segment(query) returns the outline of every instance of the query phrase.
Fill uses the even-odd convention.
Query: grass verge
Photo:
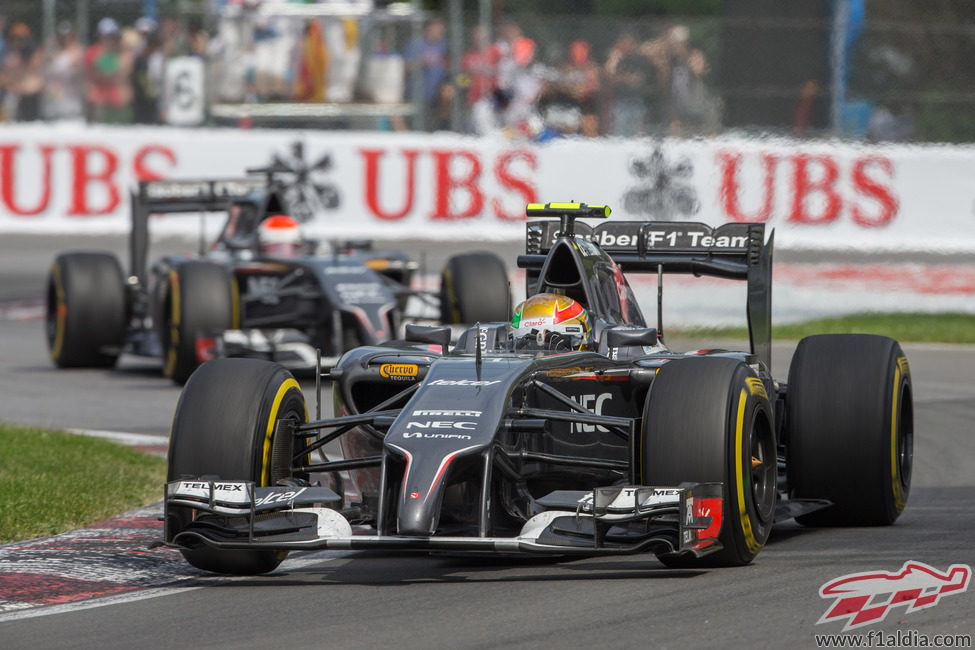
[[[938,314],[918,313],[861,313],[841,317],[820,319],[791,324],[773,325],[773,340],[798,340],[808,335],[834,333],[864,333],[885,335],[903,342],[975,343],[975,315],[955,313]],[[682,329],[674,334],[682,337],[705,338],[726,338],[747,339],[748,335],[746,328],[694,328]]]
[[[0,543],[51,535],[92,524],[133,508],[145,505],[161,498],[166,472],[165,460],[144,454],[112,442],[88,437],[0,424]]]

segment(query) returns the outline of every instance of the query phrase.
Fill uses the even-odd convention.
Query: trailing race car
[[[255,360],[219,360],[199,367],[182,392],[172,425],[165,504],[165,543],[180,549],[190,564],[209,571],[244,574],[271,571],[290,549],[395,549],[584,555],[650,552],[669,566],[749,564],[763,548],[774,522],[794,517],[805,525],[885,525],[893,523],[905,506],[910,488],[913,442],[912,387],[908,363],[897,341],[872,335],[816,335],[800,341],[785,384],[770,375],[772,237],[765,241],[764,224],[727,224],[714,229],[701,223],[609,222],[591,228],[575,219],[607,217],[609,208],[579,204],[528,205],[527,247],[518,264],[526,270],[528,297],[509,322],[475,324],[452,343],[447,327],[406,326],[406,339],[350,350],[331,371],[336,418],[307,422],[305,399],[296,381],[280,366]],[[659,327],[648,327],[623,272],[658,273],[678,272],[746,280],[750,351],[708,350],[680,353],[667,349]],[[324,458],[323,447],[339,440],[344,458]]]
[[[351,347],[395,338],[405,318],[408,299],[415,296],[435,304],[444,323],[469,323],[507,318],[511,308],[507,271],[498,256],[484,252],[461,253],[450,258],[443,271],[439,308],[436,294],[412,290],[411,282],[419,265],[397,250],[372,250],[371,242],[344,242],[325,254],[316,254],[318,242],[303,240],[298,223],[286,214],[286,207],[270,179],[141,182],[132,197],[131,262],[127,277],[113,254],[98,252],[70,252],[57,256],[48,279],[46,331],[51,356],[59,367],[112,367],[122,351],[163,359],[163,374],[182,384],[202,361],[223,356],[253,356],[273,360],[292,369],[315,367],[319,349],[330,364]],[[167,256],[147,269],[149,214],[225,211],[227,220],[215,242],[195,256]]]

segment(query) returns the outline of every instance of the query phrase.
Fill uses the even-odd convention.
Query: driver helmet
[[[285,215],[274,215],[264,220],[258,227],[258,242],[260,253],[265,256],[282,257],[289,258],[298,256],[304,241],[299,222],[293,218]]]
[[[564,295],[549,293],[542,293],[531,297],[519,304],[514,311],[510,329],[517,348],[551,349],[556,350],[584,350],[591,349],[593,335],[589,315],[580,303]]]

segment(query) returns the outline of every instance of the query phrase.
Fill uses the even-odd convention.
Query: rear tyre
[[[913,462],[913,413],[911,376],[906,358],[897,341],[886,337],[862,334],[813,335],[800,341],[790,367],[787,397],[788,437],[786,441],[789,486],[791,497],[829,499],[833,506],[796,518],[801,524],[810,526],[865,525],[890,525],[904,509],[909,494]]]
[[[723,550],[701,558],[663,558],[667,566],[699,566],[742,565],[751,562],[766,542],[774,520],[777,465],[772,413],[766,391],[761,381],[747,365],[735,359],[713,357],[670,361],[659,370],[645,402],[641,446],[637,451],[642,485],[675,486],[683,482],[720,482],[724,484],[723,519],[719,536]]]
[[[495,254],[488,252],[471,252],[457,255],[449,258],[442,272],[440,297],[441,319],[443,324],[510,321],[512,307],[509,280],[503,261]]]
[[[254,481],[257,486],[272,486],[282,479],[291,478],[290,464],[279,461],[293,457],[294,441],[279,439],[274,433],[278,419],[290,418],[303,423],[308,419],[303,395],[294,377],[281,366],[264,360],[231,358],[212,361],[201,366],[190,378],[182,392],[174,415],[168,458],[168,480],[203,477]],[[287,552],[263,550],[219,550],[203,545],[180,551],[191,565],[207,571],[239,575],[251,575],[270,572],[285,559]],[[183,508],[169,508],[167,526],[169,531],[180,531],[191,522],[191,510]],[[201,515],[198,520],[214,515]]]
[[[52,359],[58,367],[114,367],[125,341],[127,313],[126,294],[122,269],[114,256],[106,253],[75,252],[58,255],[49,272],[46,295],[46,339]]]
[[[218,332],[239,327],[239,303],[234,277],[226,267],[213,263],[201,261],[191,261],[180,265],[170,271],[162,311],[160,337],[163,353],[163,374],[179,384],[184,384],[199,364],[196,348],[197,337],[203,333]]]

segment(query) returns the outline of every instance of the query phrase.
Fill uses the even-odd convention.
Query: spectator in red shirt
[[[500,52],[498,48],[489,42],[486,28],[480,24],[472,29],[472,41],[474,46],[462,56],[461,67],[468,83],[467,92],[467,100],[468,106],[472,106],[483,97],[490,96],[497,85],[497,65],[500,58]]]
[[[113,123],[126,123],[130,121],[131,93],[128,84],[130,62],[122,53],[120,28],[114,19],[107,17],[100,20],[98,24],[98,41],[89,47],[85,55],[85,62],[88,75],[88,89],[87,93],[92,120],[100,122]]]

